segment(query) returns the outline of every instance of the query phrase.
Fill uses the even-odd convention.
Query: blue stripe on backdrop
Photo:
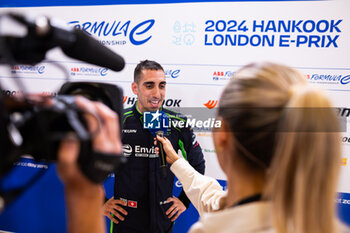
[[[132,4],[156,4],[179,3],[203,2],[274,2],[295,1],[325,1],[323,0],[223,0],[219,1],[207,0],[98,0],[100,1],[94,0],[53,0],[49,1],[45,0],[15,0],[2,0],[0,3],[0,7],[33,7],[56,6],[74,6],[97,5],[109,5]]]
[[[336,201],[337,205],[337,213],[339,218],[343,223],[350,224],[348,218],[349,215],[350,217],[350,193],[338,193],[338,196]]]

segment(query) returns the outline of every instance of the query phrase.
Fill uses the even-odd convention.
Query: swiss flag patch
[[[137,201],[134,201],[128,200],[128,206],[133,208],[137,208]]]

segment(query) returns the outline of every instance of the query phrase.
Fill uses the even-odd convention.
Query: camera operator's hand
[[[80,148],[79,142],[69,134],[66,139],[61,143],[58,153],[58,162],[57,166],[59,175],[65,187],[65,193],[68,221],[69,233],[78,232],[84,232],[99,233],[105,232],[105,226],[103,217],[103,210],[102,206],[104,195],[102,185],[92,183],[81,172],[77,162]],[[120,139],[118,120],[117,114],[101,103],[90,101],[82,97],[76,97],[76,104],[81,108],[100,116],[102,123],[98,132],[92,140],[93,150],[104,153],[119,154],[122,152],[122,145]],[[86,120],[90,131],[94,131],[98,126],[98,121],[92,116],[86,115]]]

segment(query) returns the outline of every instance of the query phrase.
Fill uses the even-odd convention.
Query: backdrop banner
[[[167,91],[164,106],[171,108],[200,108],[210,110],[214,116],[220,94],[232,75],[245,64],[258,61],[271,61],[291,66],[301,71],[309,83],[326,91],[339,109],[339,113],[349,121],[350,113],[350,18],[348,12],[350,1],[343,0],[315,1],[196,1],[156,0],[152,1],[138,0],[125,1],[121,0],[82,1],[78,0],[63,1],[3,0],[0,4],[0,13],[17,12],[32,16],[43,15],[61,20],[65,24],[82,30],[95,38],[102,44],[124,57],[126,65],[123,71],[117,72],[68,58],[57,48],[50,51],[47,56],[47,60],[33,66],[19,65],[12,67],[0,66],[0,82],[4,89],[2,95],[14,95],[22,91],[13,80],[13,74],[18,76],[29,92],[35,92],[55,95],[65,81],[84,81],[113,83],[122,87],[124,91],[124,107],[130,107],[137,99],[131,90],[134,68],[141,60],[148,59],[157,61],[164,66],[167,84]],[[38,173],[43,173],[35,184],[4,210],[0,216],[0,230],[19,232],[48,232],[57,233],[66,232],[66,227],[63,188],[56,174],[55,164],[40,163],[26,157],[16,163],[12,172],[1,181],[3,187],[12,188],[23,184]],[[339,195],[336,202],[340,219],[350,225],[350,169],[349,165],[350,149],[349,123],[342,137],[343,153],[338,191]],[[196,135],[205,155],[206,165],[206,174],[215,178],[225,187],[226,178],[217,161],[210,130],[196,131]],[[174,233],[186,232],[199,216],[192,205],[175,223]],[[19,25],[3,20],[0,24],[0,33],[4,32],[17,34],[24,30]],[[105,181],[106,196],[111,198],[113,189],[113,175]],[[174,186],[174,194],[179,193],[182,185],[178,181]]]

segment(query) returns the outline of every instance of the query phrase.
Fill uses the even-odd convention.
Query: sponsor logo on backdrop
[[[350,108],[337,108],[338,112],[338,116],[343,117],[349,117],[350,115]]]
[[[341,198],[337,198],[336,201],[337,204],[345,204],[349,205],[350,204],[350,200],[348,199]]]
[[[346,166],[347,164],[347,158],[342,158],[341,161],[341,166]]]
[[[181,22],[178,20],[174,22],[173,28],[172,43],[175,45],[180,46],[184,45],[185,46],[191,46],[195,43],[196,39],[195,34],[197,32],[197,28],[196,24],[193,23],[195,22]]]
[[[122,46],[127,44],[138,45],[142,45],[148,42],[152,37],[151,30],[155,23],[155,19],[149,19],[142,21],[133,21],[129,20],[125,21],[121,20],[97,21],[81,21],[77,20],[71,21],[68,24],[87,33],[88,34],[97,36],[100,43],[104,45],[115,46]]]
[[[336,48],[338,47],[338,39],[340,38],[342,31],[341,29],[342,19],[318,20],[295,20],[291,19],[285,20],[237,20],[232,19],[226,20],[219,19],[217,20],[210,20],[205,21],[204,34],[204,46],[220,46],[231,47],[235,46],[264,47],[283,47]]]
[[[196,136],[201,137],[210,137],[213,135],[209,132],[200,132],[196,134],[198,135]]]
[[[23,95],[24,93],[23,91],[7,90],[2,90],[2,96],[10,96]],[[46,96],[56,96],[57,94],[57,92],[46,91],[42,91],[41,93]]]
[[[48,169],[48,165],[46,164],[41,164],[34,161],[33,162],[27,161],[17,161],[19,162],[14,162],[14,166],[23,167],[27,167],[37,169],[42,169],[46,170]]]
[[[39,66],[21,65],[16,65],[12,67],[11,72],[12,73],[16,73],[33,74],[40,74],[40,75],[44,73],[46,67],[43,65]]]
[[[182,101],[182,99],[165,99],[163,103],[163,106],[166,107],[181,107],[180,105]],[[134,105],[136,103],[137,99],[137,97],[133,97],[123,96],[123,104],[130,105]]]
[[[209,149],[205,148],[204,147],[203,152],[208,153],[216,153],[215,149]]]
[[[123,104],[125,104],[128,98],[127,96],[123,96]]]
[[[163,106],[168,107],[180,107],[181,101],[182,103],[182,99],[165,99],[163,103]]]
[[[342,143],[346,144],[350,144],[350,137],[345,136],[343,137],[342,138]]]
[[[226,81],[230,79],[233,75],[236,72],[230,71],[214,71],[213,74],[212,79],[215,81],[223,80]]]
[[[306,74],[306,79],[311,83],[323,84],[338,85],[346,85],[350,83],[350,75],[331,74],[308,74],[307,76]]]
[[[211,109],[215,108],[218,102],[217,100],[209,100],[208,102],[203,105],[205,106],[209,109]]]
[[[180,74],[180,71],[182,70],[178,69],[168,69],[163,72],[165,72],[165,76],[166,78],[170,78],[174,79],[179,78]]]
[[[15,96],[20,94],[24,94],[24,92],[22,91],[6,90],[2,90],[2,96]]]
[[[87,76],[102,77],[106,76],[108,74],[108,70],[107,68],[91,67],[72,67],[70,70],[71,77],[72,76]]]

